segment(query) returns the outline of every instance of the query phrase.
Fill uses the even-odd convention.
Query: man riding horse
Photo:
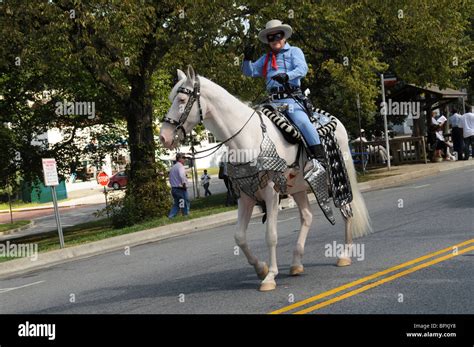
[[[288,108],[287,114],[299,130],[304,138],[309,156],[312,161],[312,168],[305,170],[305,177],[318,173],[326,167],[326,162],[323,148],[317,130],[311,122],[312,107],[310,102],[300,90],[300,80],[306,75],[308,68],[304,54],[300,48],[291,45],[285,41],[292,35],[292,27],[277,20],[270,20],[264,29],[259,32],[258,37],[261,42],[269,45],[270,51],[255,61],[251,61],[255,48],[251,45],[244,48],[243,74],[250,77],[264,77],[271,102],[276,107],[287,104]]]

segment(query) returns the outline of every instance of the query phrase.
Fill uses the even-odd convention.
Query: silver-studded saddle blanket
[[[335,131],[337,124],[336,118],[325,111],[320,109],[316,109],[311,120],[317,130],[324,148],[328,165],[328,173],[330,190],[335,206],[338,208],[351,202],[353,197],[349,179],[342,154],[335,136]],[[281,112],[271,105],[262,105],[258,109],[275,124],[288,142],[295,144],[302,142],[302,135],[298,129],[284,112]]]
[[[233,192],[236,198],[240,197],[241,192],[256,200],[255,194],[258,190],[264,188],[270,181],[274,182],[274,189],[282,194],[286,194],[286,178],[284,174],[287,169],[286,161],[279,156],[273,143],[267,134],[266,127],[263,121],[263,116],[261,112],[257,111],[257,113],[260,118],[262,133],[263,137],[260,146],[260,154],[254,159],[245,163],[237,163],[227,162],[227,172],[232,184]]]

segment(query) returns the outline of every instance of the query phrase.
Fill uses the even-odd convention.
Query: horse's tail
[[[353,238],[365,236],[373,231],[369,214],[363,197],[358,187],[356,173],[349,146],[349,141],[346,129],[341,122],[337,119],[336,135],[344,160],[352,189],[353,199],[351,204],[353,215],[351,226],[351,231]]]

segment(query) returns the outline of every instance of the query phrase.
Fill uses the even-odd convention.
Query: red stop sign
[[[109,181],[109,176],[104,172],[100,172],[97,176],[97,181],[100,185],[105,186],[107,186],[110,180]]]

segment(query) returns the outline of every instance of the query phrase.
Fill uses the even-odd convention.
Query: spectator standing
[[[202,176],[201,177],[201,183],[205,191],[205,196],[209,196],[212,195],[212,194],[209,189],[210,182],[209,182],[211,178],[208,174],[207,170],[204,170],[204,172]]]
[[[170,218],[174,218],[178,213],[181,209],[184,216],[189,215],[190,205],[189,197],[187,191],[188,181],[186,175],[184,164],[185,160],[184,154],[178,153],[176,157],[176,162],[171,169],[169,174],[169,178],[174,202],[172,207],[168,216]]]
[[[463,115],[458,114],[456,109],[453,109],[453,113],[451,117],[450,118],[450,122],[452,127],[451,132],[453,144],[453,150],[457,152],[458,156],[458,160],[462,160],[463,158],[464,144],[463,134],[463,130],[461,126],[462,116]]]
[[[471,151],[471,156],[474,157],[474,114],[471,109],[471,112],[465,113],[462,117],[460,124],[460,126],[463,130],[464,146],[464,160],[469,160],[469,154]]]
[[[226,162],[222,161],[219,164],[219,173],[218,175],[219,179],[223,179],[227,190],[227,194],[226,201],[225,205],[228,206],[235,204],[234,195],[231,182],[230,182],[227,171],[227,167]]]

